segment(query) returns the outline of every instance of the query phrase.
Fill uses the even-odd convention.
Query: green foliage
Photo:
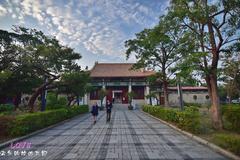
[[[8,127],[10,124],[14,119],[14,117],[12,116],[7,115],[1,116],[0,114],[0,136],[4,136],[5,137],[10,136],[8,134],[9,132]]]
[[[82,105],[80,106],[72,106],[70,109],[69,107],[67,108],[68,114],[67,115],[69,118],[82,113],[86,113],[89,112],[89,108],[88,105]]]
[[[159,106],[154,106],[147,105],[143,106],[143,111],[147,112],[152,115],[166,121],[171,122],[175,124],[179,127],[185,130],[195,133],[199,133],[200,131],[200,116],[197,108],[195,107],[187,107],[184,111],[180,111],[177,109],[170,108],[166,108]]]
[[[229,125],[228,125],[223,126],[227,129],[233,130],[239,132],[240,132],[240,105],[224,105],[226,106],[222,107],[222,113],[225,120],[231,124]]]
[[[184,106],[189,107],[194,106],[199,108],[203,106],[202,105],[197,103],[190,103],[184,102]]]
[[[101,102],[100,110],[103,110],[103,102],[105,95],[106,97],[108,93],[106,89],[100,89],[98,93],[99,94],[99,98]]]
[[[12,32],[0,30],[1,37],[0,38],[0,48],[1,46],[0,55],[1,53],[0,62],[0,77],[5,77],[3,82],[0,82],[0,97],[2,92],[5,95],[17,95],[21,93],[28,93],[32,94],[33,89],[35,89],[35,94],[40,95],[43,90],[48,89],[53,89],[58,87],[59,81],[55,81],[62,76],[64,72],[80,71],[80,66],[75,62],[81,58],[81,54],[77,53],[71,48],[67,46],[63,46],[60,42],[53,37],[44,35],[43,32],[33,29],[29,29],[22,27],[15,26]],[[32,110],[37,96],[32,96],[29,105]],[[46,77],[49,81],[45,82]],[[10,74],[6,74],[8,70]]]
[[[10,104],[0,104],[0,112],[10,112],[14,110],[14,106]]]
[[[58,96],[54,93],[48,93],[47,96],[47,105],[46,109],[49,110],[54,109],[65,108],[67,104],[67,100],[66,97],[56,97]]]
[[[88,106],[84,106],[86,105],[82,106],[76,106],[72,108],[65,108],[53,110],[45,111],[46,112],[28,113],[23,115],[19,115],[14,118],[14,120],[12,120],[8,126],[8,134],[14,137],[19,136],[25,135],[34,131],[38,130],[66,119],[69,118],[70,118],[79,114],[88,112]]]
[[[213,140],[213,142],[220,146],[221,147],[222,147],[236,154],[236,155],[240,155],[240,137],[235,135],[229,134],[230,133],[226,134],[218,134],[214,135]]]
[[[65,73],[62,77],[60,84],[61,87],[59,87],[59,92],[64,93],[69,95],[73,95],[77,97],[82,96],[90,90],[90,85],[89,87],[88,83],[90,80],[89,73],[81,71],[77,71],[75,72],[71,72]]]

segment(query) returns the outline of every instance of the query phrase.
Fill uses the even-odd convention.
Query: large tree
[[[172,0],[170,6],[169,15],[174,19],[181,22],[180,28],[187,29],[191,32],[192,36],[195,40],[188,41],[191,43],[195,43],[196,47],[196,52],[194,53],[189,52],[189,55],[185,59],[189,65],[194,64],[196,70],[200,71],[206,82],[211,100],[212,106],[211,105],[212,121],[213,127],[216,129],[221,129],[223,128],[220,112],[220,108],[218,92],[217,83],[217,74],[219,65],[219,61],[221,57],[229,46],[239,41],[239,34],[240,12],[240,0],[221,0],[217,1],[199,0]]]
[[[126,54],[127,58],[129,58],[131,54],[135,54],[135,58],[137,59],[137,63],[132,68],[151,68],[155,69],[158,73],[158,77],[161,81],[163,85],[164,97],[164,105],[167,106],[169,105],[168,98],[168,88],[169,78],[174,74],[174,70],[172,68],[177,61],[181,58],[181,53],[186,50],[186,46],[184,46],[184,39],[182,35],[184,32],[184,30],[179,30],[176,26],[177,21],[173,21],[167,17],[161,16],[159,24],[152,29],[145,29],[141,32],[136,34],[136,38],[126,41],[125,45],[127,49]]]
[[[18,71],[18,73],[24,73],[24,75],[28,75],[31,77],[36,77],[40,79],[41,83],[36,85],[32,88],[33,92],[31,96],[28,104],[32,112],[33,110],[35,101],[39,95],[47,89],[52,89],[58,86],[53,83],[57,80],[62,76],[64,72],[72,70],[80,70],[80,68],[75,61],[81,58],[80,54],[75,53],[73,49],[62,45],[53,37],[46,36],[40,31],[33,29],[28,29],[21,27],[15,27],[14,32],[0,31],[3,36],[1,38],[1,55],[0,59],[1,63],[1,71],[5,70],[9,70],[13,73],[13,71]],[[17,78],[21,78],[18,75]]]
[[[240,96],[240,44],[236,44],[236,45],[230,47],[230,51],[232,51],[227,53],[229,54],[226,54],[224,59],[223,62],[223,66],[224,66],[222,70],[223,71],[222,73],[223,81],[225,84],[225,89],[227,92],[227,96],[229,97],[229,101],[231,104],[231,99],[234,98],[239,98]]]

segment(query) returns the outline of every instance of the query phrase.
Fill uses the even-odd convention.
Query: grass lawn
[[[224,129],[220,131],[215,130],[212,126],[210,111],[207,107],[185,107],[184,112],[174,108],[166,108],[159,106],[153,106],[147,105],[143,107],[143,111],[147,112],[176,126],[182,129],[197,135],[198,136],[223,148],[239,156],[240,156],[240,132],[239,128],[240,120],[240,106],[226,106],[222,107],[223,121]]]
[[[201,116],[200,115],[202,127],[202,131],[198,136],[223,148],[236,154],[240,156],[240,133],[235,132],[230,130],[227,130],[225,129],[221,131],[217,131],[212,128],[210,115],[210,111],[206,108],[200,108],[200,112]],[[229,125],[227,121],[223,118],[224,127]]]

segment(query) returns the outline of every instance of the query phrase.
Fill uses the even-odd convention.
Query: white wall
[[[210,104],[210,98],[208,99],[206,99],[206,96],[208,96],[208,93],[202,92],[183,92],[183,101],[187,103],[195,103],[205,105]],[[169,93],[169,104],[172,105],[179,105],[179,103],[178,94],[176,93]],[[198,96],[197,97],[196,101],[195,99],[194,101],[194,95]]]

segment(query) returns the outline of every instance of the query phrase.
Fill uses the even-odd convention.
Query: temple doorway
[[[114,96],[112,96],[114,100],[114,103],[120,103],[121,104],[122,103],[123,95],[122,91],[120,90],[114,90],[112,91],[113,95]]]

